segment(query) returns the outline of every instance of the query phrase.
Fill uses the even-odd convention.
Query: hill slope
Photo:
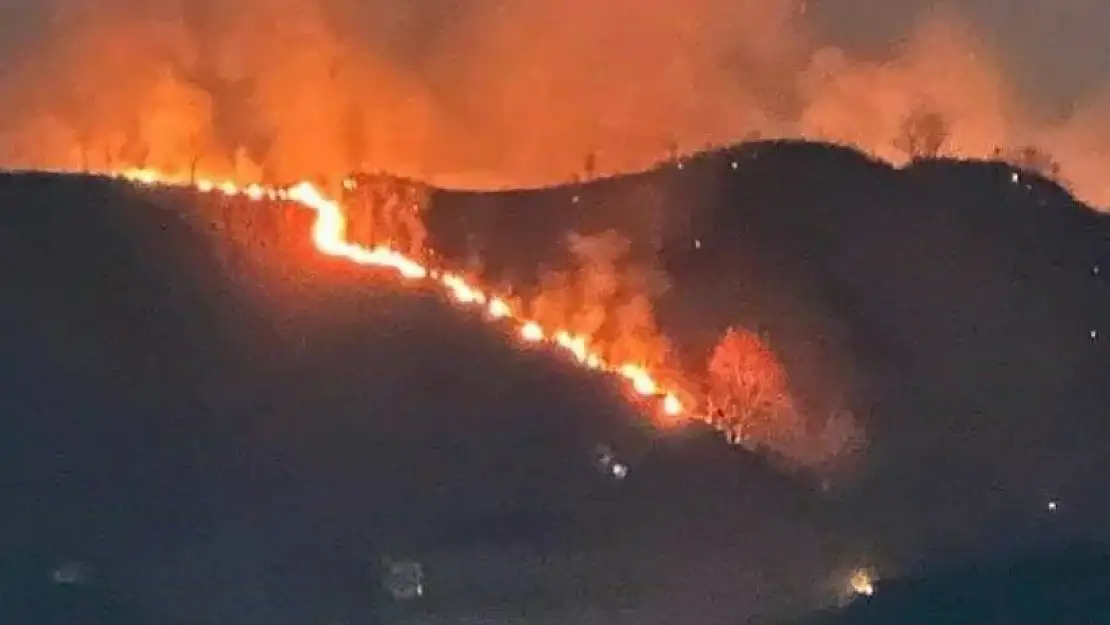
[[[698,365],[727,324],[767,329],[801,393],[818,407],[845,399],[866,421],[871,441],[866,477],[870,530],[879,533],[908,524],[921,530],[907,550],[976,543],[986,531],[1002,537],[1040,527],[1036,512],[1049,497],[1080,498],[1084,526],[1095,527],[1109,512],[1088,496],[1103,488],[1110,353],[1110,289],[1108,285],[1110,218],[1078,203],[1053,183],[1002,164],[935,161],[895,170],[847,149],[806,143],[766,143],[707,153],[649,173],[559,189],[498,196],[445,192],[432,197],[433,237],[445,251],[464,257],[469,246],[483,252],[490,282],[521,265],[552,263],[565,231],[592,232],[614,227],[632,239],[633,254],[666,270],[672,288],[656,300],[657,317],[691,364]]]
[[[190,191],[142,191],[117,182],[77,177],[20,175],[0,177],[3,313],[0,347],[9,358],[0,385],[6,510],[2,523],[4,552],[27,554],[4,567],[0,586],[47,599],[19,609],[40,609],[65,600],[49,582],[49,569],[71,559],[94,566],[98,583],[65,616],[93,623],[124,622],[134,614],[164,614],[183,622],[303,622],[375,609],[367,594],[367,570],[382,556],[423,558],[434,573],[431,619],[515,611],[558,621],[570,614],[611,614],[629,604],[663,616],[687,611],[709,592],[721,599],[715,618],[742,610],[780,610],[796,598],[767,591],[783,583],[808,597],[812,581],[838,553],[816,548],[822,525],[835,526],[835,515],[791,518],[792,511],[816,506],[798,485],[713,438],[658,438],[608,382],[572,370],[541,351],[522,351],[479,320],[457,313],[431,294],[410,290],[314,253],[306,237],[311,216],[291,205],[257,210],[235,200],[201,201]],[[730,578],[713,579],[711,571],[738,566],[756,576],[756,562],[798,562],[737,593]],[[598,444],[612,445],[634,469],[627,481],[615,485],[593,467]],[[45,611],[11,618],[52,619]]]
[[[668,622],[778,614],[828,599],[833,576],[867,556],[894,571],[915,563],[1055,534],[1096,533],[1109,515],[1095,495],[1104,491],[1108,344],[1089,335],[1110,312],[1105,276],[1107,220],[1045,182],[997,165],[935,162],[895,171],[846,150],[803,144],[754,144],[705,155],[645,174],[555,189],[493,194],[432,191],[429,212],[432,244],[454,265],[480,259],[487,280],[526,284],[568,260],[565,233],[616,229],[629,240],[632,262],[665,270],[671,288],[654,299],[658,321],[690,366],[697,366],[725,326],[738,323],[767,330],[812,410],[845,402],[867,421],[871,444],[860,482],[824,500],[747,454],[695,437],[660,437],[647,430],[610,386],[534,352],[521,352],[489,327],[446,308],[433,294],[398,289],[369,272],[318,257],[306,238],[311,216],[291,206],[259,208],[229,200],[203,204],[191,192],[144,193],[112,181],[13,175],[0,179],[3,306],[1,346],[10,357],[3,379],[3,462],[13,514],[2,520],[6,542],[46,560],[93,559],[114,582],[152,607],[188,606],[181,618],[294,622],[332,608],[366,608],[356,572],[382,553],[418,553],[439,570],[434,617],[525,609],[533,619],[589,618]],[[598,443],[615,445],[634,468],[617,489],[594,471],[590,456]],[[1043,512],[1049,497],[1064,502],[1056,515]]]

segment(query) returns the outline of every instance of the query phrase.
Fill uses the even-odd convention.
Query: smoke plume
[[[566,242],[573,262],[568,269],[546,271],[543,275],[539,292],[528,304],[532,317],[546,327],[561,328],[575,335],[593,338],[609,362],[637,364],[656,371],[668,364],[669,346],[657,328],[652,301],[669,287],[661,270],[632,261],[629,257],[630,243],[617,232],[610,230],[598,234],[584,235],[570,232]]]
[[[803,136],[852,144],[896,163],[908,157],[898,148],[906,117],[923,109],[942,118],[947,132],[942,154],[975,157],[1034,145],[1060,162],[1064,176],[1084,199],[1110,205],[1110,193],[1098,175],[1110,161],[1110,123],[1101,112],[1104,95],[1074,105],[1065,119],[1039,120],[1001,70],[989,44],[951,13],[922,18],[910,36],[880,59],[829,46],[814,35],[802,3],[795,0],[476,0],[462,4],[429,0],[105,0],[45,0],[4,9],[4,68],[0,72],[0,122],[5,164],[16,166],[106,168],[126,163],[275,180],[334,175],[351,169],[386,170],[448,186],[480,187],[529,185],[565,181],[582,168],[584,155],[595,152],[598,172],[606,173],[648,166],[674,149],[689,150],[751,136]]]

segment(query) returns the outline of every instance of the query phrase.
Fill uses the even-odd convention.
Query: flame
[[[491,322],[507,323],[524,344],[545,344],[569,356],[577,364],[585,369],[610,373],[624,380],[630,390],[644,400],[659,424],[695,419],[711,423],[708,418],[698,415],[680,400],[677,391],[668,388],[646,368],[636,363],[609,363],[590,344],[589,338],[558,328],[546,328],[537,322],[526,318],[504,299],[486,291],[459,274],[438,271],[387,246],[366,247],[347,240],[345,213],[342,206],[308,182],[301,182],[288,188],[268,187],[256,184],[241,186],[229,181],[183,180],[148,169],[130,169],[118,174],[120,178],[143,185],[191,187],[205,193],[221,193],[228,196],[242,196],[254,201],[292,201],[315,212],[316,217],[311,234],[316,249],[326,255],[345,259],[358,265],[389,269],[405,280],[430,282],[458,306],[480,309]]]

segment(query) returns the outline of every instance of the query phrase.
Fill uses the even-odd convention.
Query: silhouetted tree
[[[585,179],[590,180],[594,179],[597,171],[597,155],[595,151],[591,151],[586,155],[583,170]]]
[[[679,156],[679,148],[677,142],[671,140],[667,145],[667,160],[670,162],[676,161]]]
[[[919,109],[908,116],[903,122],[900,134],[895,143],[895,147],[903,151],[913,159],[935,158],[939,155],[949,136],[949,130],[947,124],[942,116],[935,112]]]

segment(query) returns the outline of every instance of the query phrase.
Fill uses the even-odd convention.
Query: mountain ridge
[[[1099,502],[1104,481],[1107,344],[1088,335],[1110,311],[1105,275],[1093,269],[1106,259],[1107,218],[1061,194],[1060,189],[1000,163],[925,162],[897,171],[849,150],[802,144],[754,144],[702,155],[645,174],[537,191],[495,194],[431,190],[427,212],[430,240],[446,264],[474,267],[489,284],[535,285],[547,270],[567,264],[566,235],[617,231],[629,241],[631,267],[648,265],[665,272],[670,288],[653,300],[656,318],[691,367],[698,367],[723,328],[734,323],[766,331],[812,408],[845,403],[866,423],[871,446],[854,478],[819,495],[811,481],[780,475],[764,460],[710,439],[651,432],[613,387],[530,350],[522,353],[476,318],[451,312],[436,295],[383,282],[376,273],[319,256],[308,237],[312,214],[292,207],[267,211],[185,190],[149,191],[111,180],[23,174],[0,176],[0,238],[11,261],[0,266],[5,289],[3,348],[11,356],[0,398],[6,415],[2,455],[18,514],[3,520],[8,543],[37,545],[53,559],[88,552],[108,570],[143,570],[119,583],[154,605],[187,605],[206,614],[260,614],[276,623],[316,609],[326,591],[270,564],[346,544],[354,554],[406,549],[446,558],[441,579],[464,604],[473,568],[454,550],[535,550],[551,561],[584,549],[606,589],[635,579],[642,605],[697,615],[702,590],[719,599],[709,619],[795,611],[829,598],[814,589],[865,555],[891,564],[884,577],[918,565],[1014,546],[1034,535],[1100,535],[1110,514]],[[594,472],[591,454],[598,443],[614,444],[632,466],[628,483],[616,488]],[[518,576],[540,586],[562,580],[539,560],[504,558]],[[243,600],[239,583],[266,578],[294,607],[268,597]],[[206,579],[187,600],[171,592],[188,580]],[[331,576],[326,557],[304,575]],[[1061,513],[1044,513],[1048,498],[1061,500]],[[739,588],[722,570],[745,574]],[[509,593],[504,605],[530,601]]]

